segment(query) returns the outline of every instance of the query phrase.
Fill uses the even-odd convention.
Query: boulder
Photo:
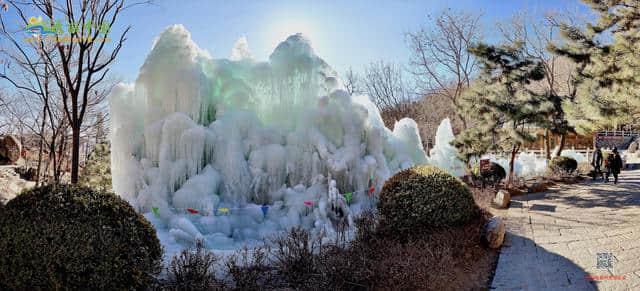
[[[516,196],[521,195],[526,193],[526,187],[524,188],[519,188],[521,189],[515,188],[510,188],[507,190],[510,194],[512,196]]]
[[[494,207],[499,208],[504,208],[508,207],[510,200],[510,196],[511,196],[509,192],[504,190],[501,190],[497,192],[492,204],[493,204]]]
[[[637,141],[632,142],[629,146],[627,150],[627,153],[636,153],[638,149],[638,145],[639,141],[635,140]]]
[[[487,242],[489,247],[495,249],[500,248],[504,240],[505,232],[505,223],[501,217],[492,217],[488,222],[485,227],[485,238]]]
[[[23,166],[24,167],[19,167],[14,170],[20,175],[20,178],[29,181],[35,181],[37,174],[37,169],[29,167]]]
[[[0,162],[3,162],[7,164],[14,164],[20,159],[22,148],[21,144],[18,139],[13,136],[9,135],[0,139]]]
[[[548,189],[548,185],[546,183],[542,182],[535,182],[527,186],[527,192],[530,193],[534,193],[543,192],[547,190]]]

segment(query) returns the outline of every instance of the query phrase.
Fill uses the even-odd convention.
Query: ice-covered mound
[[[430,161],[433,165],[446,170],[453,175],[458,176],[464,175],[465,169],[465,165],[462,161],[458,159],[457,150],[451,143],[455,138],[451,124],[450,119],[447,118],[442,121],[437,129],[434,148],[430,152]]]
[[[545,158],[537,156],[532,153],[523,152],[518,154],[514,162],[514,173],[516,177],[526,178],[543,175],[545,173],[547,166],[547,162]],[[509,158],[492,155],[486,155],[482,157],[498,164],[504,168],[508,174],[509,168]]]
[[[168,28],[157,38],[134,84],[117,86],[110,97],[113,189],[147,216],[157,229],[161,240],[169,249],[203,239],[210,249],[230,249],[261,240],[266,236],[296,225],[315,231],[333,231],[333,225],[342,220],[350,221],[351,214],[374,205],[375,196],[386,179],[398,170],[427,162],[415,121],[408,119],[397,121],[392,132],[384,126],[378,110],[366,96],[349,96],[333,70],[313,52],[308,40],[300,34],[291,36],[277,46],[267,62],[256,62],[250,58],[246,39],[241,39],[234,48],[231,59],[213,59],[193,42],[188,31],[180,24]]]
[[[583,154],[579,153],[574,150],[563,150],[561,154],[561,156],[569,157],[574,159],[579,163],[581,163],[588,162],[588,158]]]
[[[535,153],[523,152],[517,155],[514,165],[514,172],[516,176],[526,178],[544,175],[547,170],[547,159],[543,156],[533,154]],[[578,162],[586,162],[587,158],[583,154],[579,153],[574,150],[563,150],[561,156],[564,156],[573,158]],[[486,155],[482,158],[486,158],[501,165],[507,172],[509,168],[509,160],[506,158],[493,155]],[[557,152],[558,148],[553,153]]]

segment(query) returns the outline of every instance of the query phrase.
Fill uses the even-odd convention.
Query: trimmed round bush
[[[106,192],[97,192],[85,187],[67,186],[44,186],[24,192],[8,202],[0,219],[0,290],[90,290],[124,290],[143,289],[151,285],[162,267],[162,248],[150,223],[140,215],[125,201],[114,194]]]
[[[418,233],[432,229],[466,224],[481,213],[468,187],[460,180],[444,171],[432,166],[418,166],[398,172],[386,182],[381,190],[378,208],[381,218],[381,225],[404,237],[413,233]]]
[[[552,170],[555,174],[570,174],[574,172],[577,168],[578,165],[576,160],[570,157],[561,156],[552,158],[550,165],[550,166]]]

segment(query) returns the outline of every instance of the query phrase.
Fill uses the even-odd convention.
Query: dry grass
[[[209,283],[209,288],[202,288],[203,284],[195,284],[201,290],[227,289],[236,290],[272,290],[276,289],[317,290],[487,290],[490,283],[497,259],[497,252],[487,247],[482,241],[484,225],[491,214],[486,213],[466,226],[438,230],[416,236],[407,242],[401,242],[389,233],[382,233],[376,229],[378,219],[374,213],[365,213],[356,220],[358,231],[355,239],[345,247],[336,243],[322,244],[303,229],[295,228],[283,235],[273,238],[269,244],[255,250],[241,250],[221,264],[226,273],[224,276],[225,284],[221,284],[221,279],[204,276]],[[174,285],[164,289],[179,290],[187,290]],[[206,252],[193,252],[189,254],[206,254]],[[202,261],[211,262],[206,256]],[[196,283],[189,279],[190,284]]]
[[[497,191],[493,188],[492,187],[480,188],[474,188],[470,187],[471,192],[476,203],[479,207],[485,210],[489,210],[491,205],[491,203],[494,198]]]
[[[203,241],[198,240],[193,249],[186,249],[174,257],[170,263],[167,274],[168,278],[162,282],[161,289],[166,290],[219,290],[224,288],[224,283],[216,278],[216,271],[219,265],[219,258],[209,250],[205,248]]]

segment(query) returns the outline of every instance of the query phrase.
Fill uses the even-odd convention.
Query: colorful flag
[[[152,207],[151,210],[154,215],[159,216],[159,211],[158,207]]]
[[[264,205],[260,207],[262,208],[261,209],[262,211],[264,216],[266,217],[269,207],[270,206]]]
[[[185,209],[191,214],[198,214],[199,212],[197,210],[190,208]]]
[[[219,214],[221,214],[228,215],[230,211],[230,209],[228,208],[219,208],[218,210]]]
[[[352,193],[350,192],[345,194],[344,195],[345,199],[348,204],[350,205],[350,204],[352,200]]]

